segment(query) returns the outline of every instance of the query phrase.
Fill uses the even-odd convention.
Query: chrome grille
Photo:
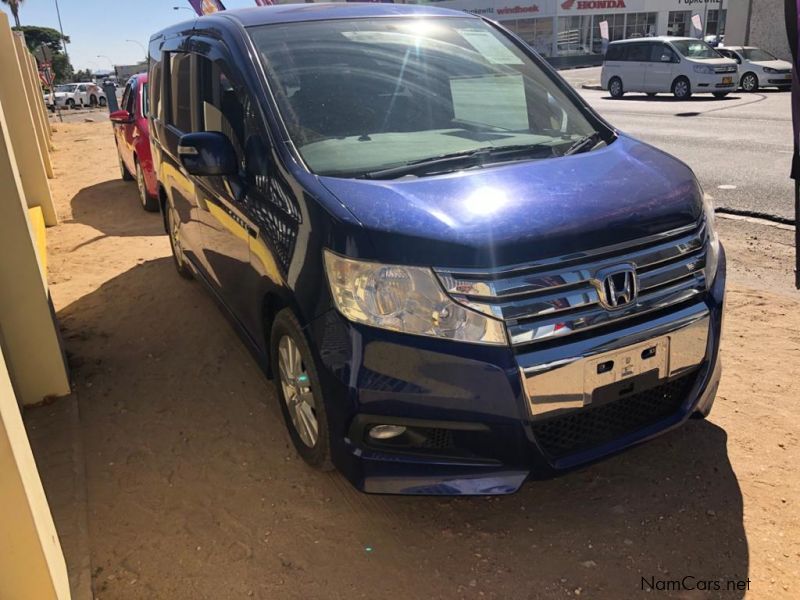
[[[632,242],[536,263],[484,271],[473,269],[435,269],[447,292],[456,302],[505,321],[511,344],[518,345],[555,339],[674,305],[703,294],[705,290],[705,227],[703,222]],[[597,280],[598,273],[620,265],[631,265],[636,271],[638,296],[635,302],[623,308],[608,309],[600,302],[604,282]]]

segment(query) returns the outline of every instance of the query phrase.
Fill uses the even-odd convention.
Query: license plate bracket
[[[733,80],[733,78],[729,76],[726,76],[722,78],[722,83],[726,85],[732,84]]]
[[[627,347],[616,352],[608,353],[593,359],[586,361],[584,371],[584,395],[594,397],[594,392],[612,384],[625,381],[643,374],[648,373],[648,379],[655,377],[656,381],[667,378],[669,373],[670,339],[667,335],[643,343]]]

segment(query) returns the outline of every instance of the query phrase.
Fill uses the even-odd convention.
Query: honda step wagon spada
[[[714,214],[691,170],[676,158],[615,130],[527,45],[496,23],[468,14],[428,6],[341,3],[273,6],[220,12],[178,24],[150,38],[149,119],[159,203],[178,272],[205,284],[274,383],[287,429],[298,453],[310,466],[339,469],[357,488],[370,493],[435,494],[501,494],[514,492],[526,481],[553,476],[641,443],[710,411],[720,376],[719,347],[725,280],[725,256],[714,228]]]

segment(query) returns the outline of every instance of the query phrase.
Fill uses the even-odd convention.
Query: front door
[[[201,224],[203,253],[210,280],[229,309],[252,336],[258,335],[260,315],[253,313],[256,302],[256,278],[250,264],[250,240],[257,237],[257,227],[252,220],[251,206],[258,191],[245,150],[249,136],[262,134],[253,115],[255,105],[249,92],[237,76],[237,71],[229,67],[230,62],[217,44],[209,44],[199,40],[196,45],[205,51],[204,55],[197,54],[197,92],[198,130],[223,132],[230,140],[236,152],[239,166],[239,174],[231,177],[196,177],[199,200],[198,218]],[[263,173],[266,180],[266,168]]]

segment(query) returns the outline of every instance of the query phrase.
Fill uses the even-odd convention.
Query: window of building
[[[723,8],[720,19],[720,11],[715,9],[716,10],[708,10],[706,26],[706,35],[723,35],[725,31],[725,23],[727,10]]]
[[[574,15],[576,16],[558,17],[558,23],[557,46],[558,54],[562,56],[588,54],[591,52],[592,30],[592,15]]]
[[[625,29],[625,39],[653,36],[656,32],[656,25],[657,13],[653,12],[647,13],[632,13],[627,15]]]
[[[173,53],[170,57],[170,83],[171,87],[170,94],[170,114],[169,123],[181,131],[188,132],[192,130],[191,91],[191,54]]]
[[[602,53],[602,38],[600,30],[600,23],[605,20],[608,24],[609,42],[624,39],[625,23],[625,14],[607,14],[605,15],[594,15],[593,20],[593,37],[592,48],[594,53]]]
[[[692,11],[671,11],[668,16],[667,35],[684,37],[690,35],[691,31],[691,19]]]
[[[508,21],[504,21],[503,25],[520,36],[523,40],[540,54],[544,56],[548,56],[552,53],[553,31],[553,22],[552,18],[539,18],[535,19],[523,19]]]

